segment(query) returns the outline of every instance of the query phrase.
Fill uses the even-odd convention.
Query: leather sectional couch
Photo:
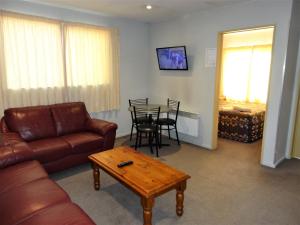
[[[83,225],[90,225],[95,224],[82,209],[72,202],[66,192],[53,181],[49,179],[47,173],[38,161],[25,161],[0,170],[0,224],[3,225]],[[10,147],[2,147],[4,152],[11,152]],[[18,153],[15,153],[16,158],[12,158],[10,162],[17,162]],[[3,154],[0,160],[4,159]],[[8,162],[11,159],[7,158]]]
[[[93,153],[113,148],[117,126],[116,124],[101,120],[91,119],[86,110],[84,103],[78,102],[33,107],[13,108],[5,110],[4,116],[1,120],[1,135],[2,137],[0,149],[0,225],[11,225],[16,224],[27,225],[31,224],[38,225],[57,225],[61,224],[68,225],[85,225],[94,223],[77,205],[72,202],[66,192],[58,186],[55,182],[48,178],[47,172],[53,172],[65,169],[78,164],[89,162],[87,156]]]
[[[55,172],[83,163],[88,162],[87,156],[93,153],[113,148],[114,144],[117,126],[116,124],[102,120],[95,119],[91,119],[85,107],[84,103],[79,102],[73,103],[66,103],[47,106],[37,106],[31,107],[13,108],[5,110],[4,115],[0,124],[0,130],[3,134],[3,141],[5,145],[13,145],[22,146],[22,153],[26,159],[33,159],[37,160],[43,165],[47,172]],[[0,158],[2,153],[0,151]]]

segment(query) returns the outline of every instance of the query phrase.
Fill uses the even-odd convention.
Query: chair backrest
[[[175,111],[175,120],[177,123],[177,119],[180,105],[180,101],[174,100],[172,100],[168,98],[167,102],[167,106],[173,110],[171,111]],[[167,117],[169,118],[169,113],[167,113]]]
[[[158,122],[160,115],[160,107],[155,107],[150,109],[150,110],[140,106],[136,105],[137,106],[133,106],[134,116],[135,120],[137,124],[137,126],[142,123],[148,122],[144,119],[147,118],[149,123],[153,123],[154,122],[156,126],[158,126]]]
[[[129,104],[130,108],[131,106],[140,105],[147,105],[148,103],[148,98],[143,98],[141,99],[129,99]],[[131,113],[132,123],[134,120],[134,115],[132,111],[129,113]]]
[[[141,99],[129,99],[129,106],[140,105],[147,105],[148,103],[148,98],[143,98]]]

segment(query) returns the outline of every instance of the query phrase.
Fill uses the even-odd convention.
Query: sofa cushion
[[[48,175],[40,164],[36,161],[28,161],[30,162],[25,162],[14,165],[16,166],[11,166],[4,169],[0,170],[0,194],[13,188],[24,185],[25,184],[33,181],[39,179],[48,177]]]
[[[86,110],[84,103],[80,102],[76,102],[74,103],[66,103],[53,105],[52,104],[51,109],[56,126],[57,135],[61,135],[78,132],[85,131],[86,129],[86,123],[89,118],[89,116]]]
[[[29,142],[28,144],[31,149],[32,147],[32,149],[37,160],[38,160],[43,163],[44,163],[60,159],[71,153],[71,146],[65,141],[62,138],[59,137],[55,138],[51,138]]]
[[[63,203],[52,206],[42,210],[31,217],[30,217],[18,225],[53,225],[57,224],[70,225],[90,225],[95,224],[86,214],[85,212],[76,205],[73,203],[69,202],[67,203]],[[66,212],[67,213],[62,213],[62,212]]]
[[[12,189],[4,193],[0,194],[0,212],[1,224],[10,225],[15,224],[20,221],[42,209],[59,203],[65,202],[69,202],[70,200],[67,194],[56,184],[48,178],[44,178],[23,185]]]
[[[38,106],[34,107],[13,108],[5,110],[4,115],[5,113],[5,121],[10,131],[19,133],[22,138],[27,141],[31,141],[44,138],[52,137],[56,136],[56,131],[54,122],[52,116],[51,112],[48,106]]]
[[[81,153],[94,151],[96,149],[102,149],[102,148],[104,141],[103,137],[100,136],[94,133],[88,132],[82,132],[80,133],[71,134],[63,136],[62,137],[63,139],[70,144],[72,148],[72,152],[76,154]]]
[[[18,163],[26,161],[31,160],[34,158],[34,154],[32,150],[27,144],[26,142],[17,142],[13,144],[7,144],[9,145],[0,147],[0,169],[5,168],[9,166],[11,166]]]

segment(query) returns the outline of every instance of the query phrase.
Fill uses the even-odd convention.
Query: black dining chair
[[[130,108],[132,106],[144,105],[148,105],[148,98],[144,98],[140,99],[129,99],[129,104]],[[131,115],[132,122],[130,138],[130,142],[132,139],[133,130],[134,126],[136,129],[136,122],[135,120],[133,111],[130,111]],[[139,118],[139,120],[144,121],[148,122],[147,121],[147,116],[146,114],[144,118]]]
[[[169,112],[167,112],[167,117],[165,118],[160,118],[158,121],[160,132],[160,142],[161,144],[162,134],[162,130],[168,130],[168,134],[170,140],[171,139],[170,134],[170,130],[175,130],[176,134],[177,141],[178,145],[180,145],[180,141],[178,135],[177,125],[177,121],[180,103],[180,101],[174,100],[172,100],[168,98],[167,102],[167,106],[172,110]],[[171,118],[170,115],[171,113],[175,113],[175,117]],[[167,128],[164,128],[165,127]]]
[[[139,146],[141,146],[142,138],[142,134],[145,133],[148,137],[148,143],[150,147],[151,152],[153,155],[153,150],[152,143],[155,138],[156,156],[159,157],[158,149],[159,147],[159,127],[158,123],[160,114],[160,107],[156,107],[151,109],[152,110],[145,110],[145,108],[137,106],[133,106],[134,112],[134,118],[136,122],[136,128],[137,132],[136,136],[135,149],[137,149],[139,142]],[[147,122],[142,118],[148,118]]]

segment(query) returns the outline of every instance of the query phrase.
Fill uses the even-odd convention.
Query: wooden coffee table
[[[92,162],[93,169],[94,185],[95,190],[100,190],[100,177],[99,168],[105,171],[141,197],[141,202],[143,209],[144,225],[152,225],[152,208],[154,204],[154,198],[173,189],[176,189],[176,212],[178,216],[182,216],[183,212],[184,191],[186,188],[186,181],[191,177],[186,174],[141,153],[129,147],[123,146],[106,151],[90,155],[89,158]],[[134,164],[119,168],[117,167],[117,163],[132,160]]]

